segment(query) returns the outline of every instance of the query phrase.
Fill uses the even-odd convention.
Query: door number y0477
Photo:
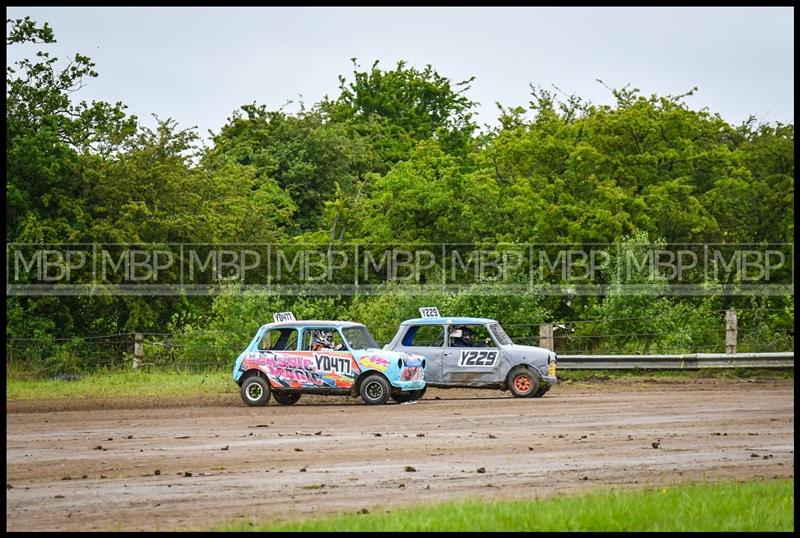
[[[465,350],[461,352],[460,359],[458,365],[464,367],[478,367],[493,366],[496,360],[497,355],[497,351],[481,351]]]

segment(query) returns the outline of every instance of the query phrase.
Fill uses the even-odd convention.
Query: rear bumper
[[[558,383],[558,381],[557,377],[553,376],[542,376],[541,380],[545,383],[552,385],[554,385]]]

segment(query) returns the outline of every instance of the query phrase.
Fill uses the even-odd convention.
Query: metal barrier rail
[[[738,353],[734,354],[718,353],[698,353],[677,355],[558,355],[558,369],[689,369],[693,370],[705,368],[794,368],[794,352],[765,352],[763,353]]]

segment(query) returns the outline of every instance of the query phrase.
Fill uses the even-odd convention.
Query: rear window
[[[282,328],[278,329],[272,329],[268,331],[263,335],[259,344],[258,349],[264,351],[268,350],[277,351],[282,351],[286,350],[293,351],[297,350],[297,345],[298,331],[293,328]]]
[[[403,345],[407,347],[442,347],[444,340],[444,328],[440,325],[413,325],[409,327],[403,340]]]

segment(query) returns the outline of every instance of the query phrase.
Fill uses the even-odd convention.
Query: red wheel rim
[[[526,375],[518,375],[514,380],[514,385],[516,389],[520,392],[527,392],[531,387],[531,383],[530,378]]]

